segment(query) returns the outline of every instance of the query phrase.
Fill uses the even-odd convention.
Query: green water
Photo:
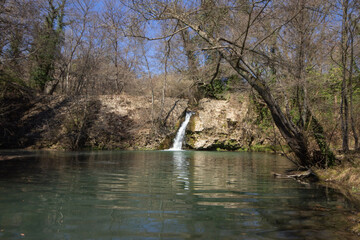
[[[179,152],[161,151],[131,152],[107,151],[105,152],[29,152],[25,158],[8,161],[0,161],[0,240],[31,239],[37,240],[68,239],[80,240],[86,239],[277,239],[355,239],[353,235],[347,232],[352,206],[340,195],[334,191],[313,185],[305,185],[289,179],[273,179],[271,172],[280,172],[293,166],[285,158],[269,154],[183,151]]]

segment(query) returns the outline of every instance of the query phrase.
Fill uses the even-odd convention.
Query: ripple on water
[[[353,208],[350,204],[333,190],[310,185],[305,186],[289,179],[273,179],[270,172],[280,172],[292,166],[287,160],[279,156],[263,154],[194,152],[185,151],[177,152],[165,151],[145,152],[115,152],[47,153],[32,154],[29,165],[23,165],[28,162],[14,161],[0,164],[0,240],[20,239],[20,232],[30,239],[216,239],[357,239],[344,230],[348,225],[347,217]]]

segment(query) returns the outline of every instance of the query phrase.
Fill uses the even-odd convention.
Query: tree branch
[[[187,29],[188,28],[190,27],[187,26],[185,27],[184,27],[178,30],[173,32],[173,33],[160,37],[154,38],[150,38],[146,36],[136,35],[131,35],[125,34],[125,37],[132,37],[145,39],[149,41],[163,40],[164,39],[170,38],[177,34],[178,33]]]

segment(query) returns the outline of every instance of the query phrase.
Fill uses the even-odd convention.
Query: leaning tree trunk
[[[273,119],[281,134],[298,159],[297,164],[298,162],[299,167],[307,168],[313,166],[311,157],[308,146],[308,140],[303,131],[302,131],[290,120],[284,114],[280,106],[271,93],[271,91],[267,84],[262,78],[251,73],[247,65],[242,58],[242,54],[235,51],[229,51],[229,49],[223,47],[219,42],[219,40],[211,36],[197,26],[187,21],[181,16],[173,14],[173,16],[194,30],[201,37],[211,45],[213,49],[218,51],[227,62],[231,65],[233,69],[249,83],[258,93],[265,102],[271,113]]]
[[[241,70],[236,68],[236,66],[232,66],[236,71],[247,80],[250,85],[256,90],[265,102],[271,114],[273,119],[281,134],[286,141],[288,145],[294,153],[298,159],[298,163],[300,167],[307,167],[312,166],[311,158],[308,147],[308,143],[307,138],[299,128],[285,116],[279,105],[275,100],[265,82],[260,79],[254,77],[247,73],[245,73]]]

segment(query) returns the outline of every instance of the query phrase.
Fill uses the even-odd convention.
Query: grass
[[[317,169],[316,172],[321,180],[324,182],[328,182],[337,185],[341,186],[343,188],[345,187],[347,190],[356,196],[360,199],[360,158],[357,158],[350,161],[345,161],[340,165],[336,166],[326,169]]]

